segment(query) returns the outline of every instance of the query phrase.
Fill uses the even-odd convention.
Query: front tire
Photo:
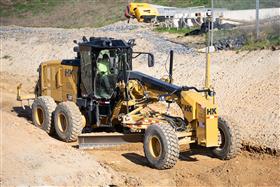
[[[145,133],[144,140],[144,149],[145,155],[150,165],[155,168],[160,169],[167,169],[171,168],[176,164],[177,160],[179,157],[179,147],[178,138],[174,129],[169,125],[154,124],[148,127]]]
[[[233,158],[239,154],[241,149],[241,137],[240,132],[238,126],[233,125],[229,125],[227,121],[225,119],[221,118],[220,117],[218,121],[219,137],[219,142],[220,146],[212,149],[212,153],[218,158],[224,160],[228,160]]]
[[[59,104],[56,108],[54,114],[54,124],[55,130],[59,138],[63,141],[68,142],[72,142],[77,140],[78,136],[82,131],[83,125],[83,118],[81,113],[78,107],[75,103],[68,101]]]
[[[32,119],[33,123],[35,126],[40,128],[47,132],[49,134],[51,134],[53,131],[52,121],[53,113],[56,107],[56,104],[52,97],[48,96],[40,96],[35,99],[32,105]]]

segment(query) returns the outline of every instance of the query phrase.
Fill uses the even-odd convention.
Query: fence
[[[255,41],[261,41],[258,43],[264,46],[279,43],[280,21],[280,1],[276,0],[213,0],[213,6],[216,8],[224,7],[226,10],[222,12],[214,12],[214,19],[221,18],[219,23],[221,29],[217,29],[213,32],[214,36],[214,43],[217,48],[238,48],[242,46],[246,43],[251,43],[255,45]]]

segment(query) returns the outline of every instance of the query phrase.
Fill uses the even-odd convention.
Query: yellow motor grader
[[[173,51],[170,55],[169,79],[164,80],[159,79],[133,70],[133,59],[145,55],[149,67],[154,66],[154,56],[150,53],[133,51],[134,40],[127,41],[111,38],[91,37],[87,40],[85,36],[81,42],[73,41],[78,45],[73,49],[77,54],[76,59],[47,61],[40,64],[38,71],[39,79],[36,85],[34,101],[32,105],[32,117],[34,125],[44,130],[50,134],[56,134],[62,141],[69,142],[79,140],[79,148],[91,148],[118,144],[128,142],[143,142],[145,155],[152,168],[163,169],[172,168],[179,157],[180,145],[189,144],[196,144],[211,150],[215,156],[221,159],[231,159],[239,152],[241,146],[240,139],[240,134],[237,127],[229,124],[218,116],[217,106],[215,102],[215,92],[208,88],[200,89],[188,86],[179,86],[172,84]],[[148,105],[159,102],[168,104],[175,103],[182,109],[182,117],[174,116],[162,110],[158,111]],[[27,98],[20,96],[20,86],[18,92],[18,100],[22,101]]]

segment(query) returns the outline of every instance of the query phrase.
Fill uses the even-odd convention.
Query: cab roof
[[[132,47],[132,44],[123,40],[111,38],[105,37],[90,37],[90,39],[78,44],[81,47],[85,46],[90,47],[102,49],[108,49],[113,48],[111,49],[118,48],[127,48]]]

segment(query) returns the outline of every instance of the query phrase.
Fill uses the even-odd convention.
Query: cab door
[[[78,83],[77,85],[78,79],[78,66],[68,65],[62,65],[61,72],[62,70],[61,78],[62,76],[62,82],[61,80],[62,86],[62,100],[65,101],[71,101],[76,102],[77,96],[77,89]]]

